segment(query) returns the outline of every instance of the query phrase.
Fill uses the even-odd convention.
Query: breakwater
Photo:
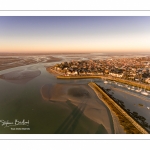
[[[140,125],[131,117],[115,102],[99,87],[93,82],[90,82],[89,85],[94,91],[100,100],[102,100],[110,110],[115,112],[115,113],[119,119],[120,123],[124,128],[125,132],[131,134],[131,133],[140,134],[148,134],[148,132]]]

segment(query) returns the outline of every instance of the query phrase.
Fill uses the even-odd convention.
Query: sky
[[[83,16],[0,16],[0,52],[20,52],[18,53],[24,52],[28,53],[39,52],[57,53],[62,52],[66,53],[77,52],[85,53],[88,52],[150,52],[150,17],[146,16]]]

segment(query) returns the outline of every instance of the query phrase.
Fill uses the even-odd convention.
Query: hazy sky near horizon
[[[150,17],[146,16],[144,17],[132,16],[128,17],[120,16],[105,16],[78,16],[80,17],[72,16],[32,16],[21,16],[15,17],[0,16],[0,52],[106,52],[150,52]]]

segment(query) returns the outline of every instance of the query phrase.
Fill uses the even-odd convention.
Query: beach
[[[57,85],[45,84],[41,89],[41,94],[44,100],[57,104],[58,103],[63,102],[65,106],[66,102],[67,102],[77,107],[86,117],[100,125],[102,125],[107,132],[107,133],[112,134],[110,133],[115,133],[114,126],[111,114],[109,110],[100,99],[98,99],[93,90],[86,84],[80,84],[76,85],[72,84],[55,84]],[[122,134],[124,132],[120,130]],[[70,107],[66,108],[69,109],[69,108]]]

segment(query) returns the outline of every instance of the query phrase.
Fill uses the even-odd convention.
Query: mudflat
[[[18,84],[22,84],[27,82],[33,79],[41,74],[41,71],[37,69],[33,70],[27,69],[23,69],[25,70],[18,70],[14,71],[4,74],[0,75],[0,78],[6,81]]]
[[[67,104],[68,110],[70,107],[70,105],[76,107],[77,110],[89,119],[97,124],[100,128],[103,127],[103,131],[105,131],[105,133],[114,133],[114,128],[111,115],[109,110],[108,109],[103,103],[103,102],[99,100],[91,88],[86,84],[80,84],[76,85],[72,84],[54,84],[56,85],[49,84],[45,84],[41,89],[41,94],[44,100],[48,101],[55,104],[62,103]],[[77,124],[80,124],[78,123],[82,120],[78,120]],[[93,129],[88,129],[90,133],[90,130],[92,131]],[[71,117],[74,117],[74,114],[72,114]],[[69,126],[67,127],[66,125],[66,129],[70,127]],[[85,128],[87,128],[88,124],[87,127],[85,124]]]
[[[10,68],[18,67],[19,66],[23,66],[31,64],[42,63],[54,62],[58,62],[62,60],[61,58],[56,57],[49,55],[37,55],[27,54],[21,55],[23,54],[7,55],[6,54],[4,55],[0,54],[0,71],[3,70]]]

